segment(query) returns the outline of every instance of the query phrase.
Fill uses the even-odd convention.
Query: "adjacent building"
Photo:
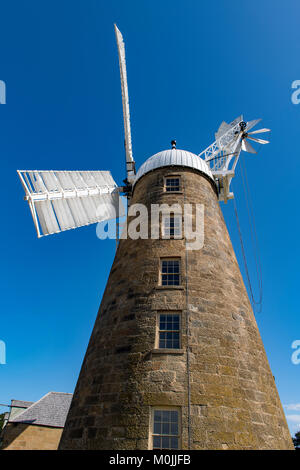
[[[9,413],[2,432],[2,450],[56,450],[58,446],[72,398],[72,394],[68,393],[54,392],[49,392],[36,402],[31,402],[16,400],[11,400],[10,414]]]

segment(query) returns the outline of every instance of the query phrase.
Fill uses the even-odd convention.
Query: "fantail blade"
[[[245,140],[247,139],[243,139],[242,144],[242,150],[247,152],[255,154],[257,153],[255,149],[252,147],[250,143]]]
[[[248,133],[249,134],[256,134],[261,133],[270,132],[271,130],[267,128],[261,128],[263,129],[259,129]]]
[[[267,144],[270,142],[268,141],[263,139],[255,138],[248,136],[248,140],[249,139],[253,141],[257,142],[261,144]]]

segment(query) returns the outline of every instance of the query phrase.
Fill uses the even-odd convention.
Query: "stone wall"
[[[5,428],[3,436],[2,450],[56,450],[58,447],[62,432],[62,428],[56,428],[34,425],[30,425],[22,423],[8,423]]]
[[[201,250],[185,252],[185,240],[121,240],[113,264],[79,377],[60,445],[60,449],[151,449],[151,411],[155,406],[178,407],[181,415],[181,449],[293,449],[291,439],[276,388],[245,288],[212,182],[198,172],[188,168],[167,167],[158,169],[142,177],[135,186],[132,203],[155,204],[193,203],[204,204],[205,212],[204,246]],[[182,322],[182,350],[175,352],[156,350],[155,339],[157,312],[181,312]],[[160,257],[180,257],[182,266],[182,281],[180,287],[159,287]],[[164,177],[175,173],[181,175],[183,186],[181,194],[164,193]]]

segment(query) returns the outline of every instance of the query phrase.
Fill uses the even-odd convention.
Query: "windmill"
[[[273,378],[219,204],[233,197],[229,188],[241,150],[253,152],[249,139],[261,145],[268,142],[252,136],[269,129],[249,132],[259,120],[244,122],[242,115],[229,124],[223,122],[216,134],[216,141],[199,155],[176,148],[176,142],[172,140],[172,148],[158,153],[147,159],[136,173],[132,150],[124,42],[121,33],[115,25],[120,67],[125,139],[126,173],[125,186],[118,186],[109,172],[19,171],[38,235],[45,235],[115,217],[120,192],[128,197],[131,207],[137,204],[150,210],[153,204],[172,205],[173,209],[166,218],[163,213],[158,221],[161,231],[169,232],[170,238],[121,238],[79,376],[60,444],[60,449],[107,449],[111,450],[166,449],[292,449],[293,445]],[[187,203],[204,206],[204,247],[189,254],[186,237],[176,237],[178,210]],[[99,213],[97,203],[104,209]]]

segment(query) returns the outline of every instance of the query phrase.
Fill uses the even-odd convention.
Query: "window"
[[[174,450],[179,449],[179,410],[173,410],[153,409],[153,441],[152,449],[172,449]]]
[[[180,285],[180,260],[178,259],[165,259],[161,261],[161,285],[163,286]]]
[[[181,190],[180,183],[180,177],[178,176],[174,176],[170,177],[166,177],[165,180],[165,191],[168,192],[178,192]]]
[[[182,219],[181,215],[174,215],[176,214],[168,216],[163,216],[163,237],[168,238],[181,237],[182,235]]]
[[[158,319],[158,345],[159,349],[169,348],[170,349],[180,349],[180,313],[174,314],[167,314],[159,314]]]

